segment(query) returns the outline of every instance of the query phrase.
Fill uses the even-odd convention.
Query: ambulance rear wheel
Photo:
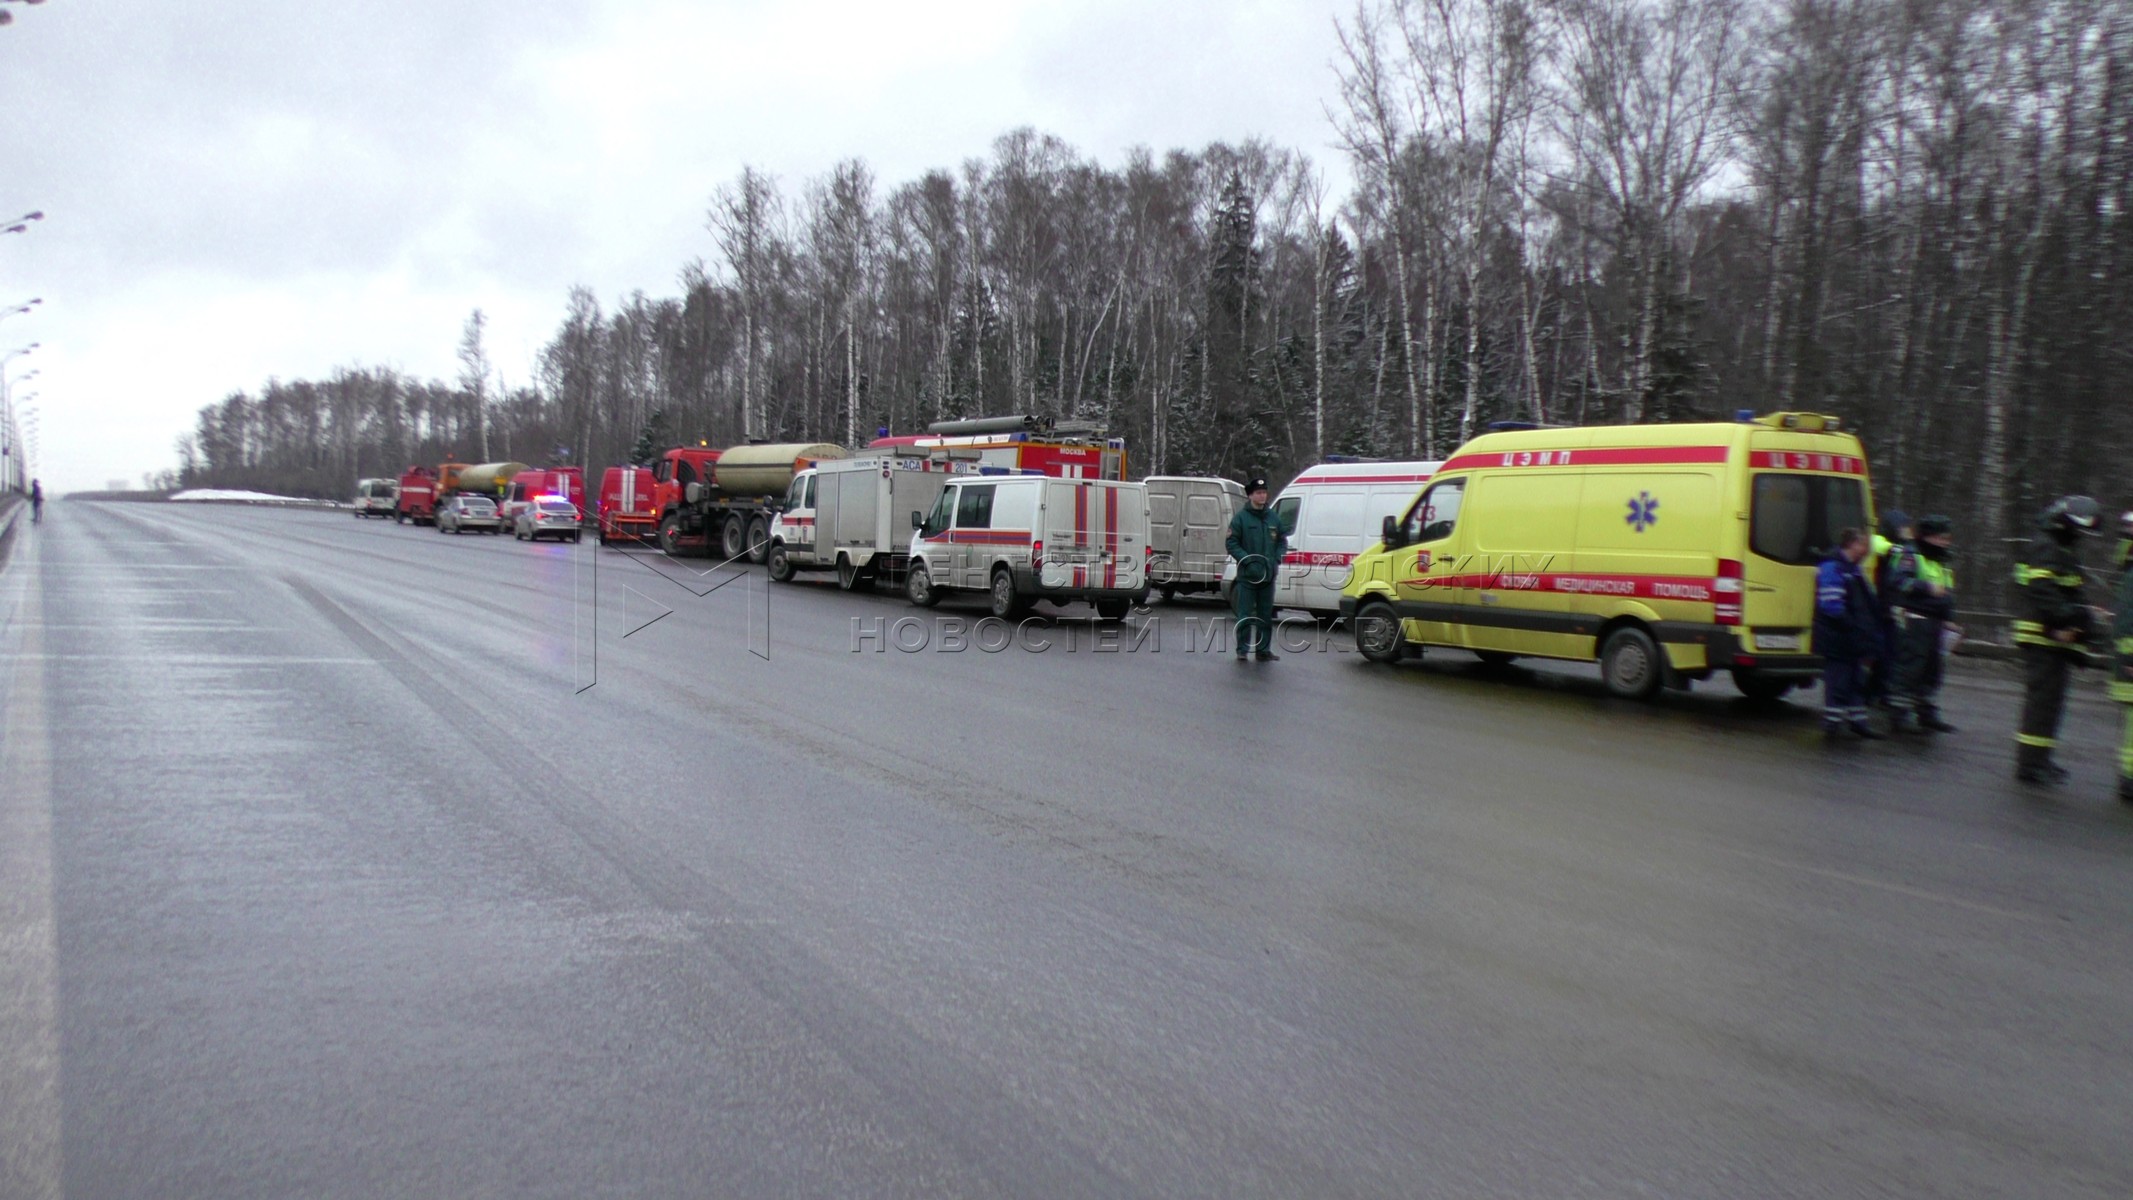
[[[1601,667],[1604,681],[1609,692],[1617,697],[1641,700],[1649,698],[1658,691],[1664,679],[1664,663],[1658,646],[1649,633],[1640,627],[1627,625],[1615,630],[1606,640],[1601,652]]]
[[[923,608],[929,608],[937,604],[939,597],[931,582],[930,573],[926,566],[921,563],[912,565],[906,578],[906,594],[912,605]]]
[[[769,548],[767,559],[767,570],[771,579],[781,583],[789,582],[794,578],[796,573],[785,545],[780,543]]]
[[[1400,620],[1389,602],[1377,601],[1365,605],[1359,610],[1355,619],[1355,636],[1358,652],[1371,661],[1384,664],[1396,663],[1406,656],[1407,646]]]
[[[1012,619],[1022,612],[1024,604],[1015,587],[1012,574],[1006,567],[994,571],[989,591],[989,610],[991,615],[1000,619]]]
[[[746,530],[747,554],[750,562],[760,564],[766,562],[769,548],[769,519],[759,513],[748,521]]]

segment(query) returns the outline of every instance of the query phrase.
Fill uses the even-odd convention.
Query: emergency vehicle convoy
[[[1387,663],[1452,646],[1500,663],[1524,656],[1597,662],[1610,692],[1636,698],[1726,671],[1749,697],[1774,698],[1815,678],[1822,665],[1812,643],[1817,566],[1844,527],[1872,528],[1874,513],[1863,446],[1833,416],[1784,412],[1730,423],[1574,428],[1494,427],[1440,463],[1334,460],[1301,471],[1272,506],[1291,538],[1276,581],[1276,607],[1349,620],[1362,655]],[[1025,416],[934,424],[924,436],[880,437],[860,452],[820,443],[670,448],[652,467],[608,467],[591,514],[602,542],[655,539],[663,552],[765,560],[775,581],[831,570],[845,590],[886,582],[923,607],[960,593],[984,597],[995,616],[1014,617],[1036,602],[1090,602],[1104,619],[1118,619],[1147,596],[1227,587],[1226,527],[1244,498],[1234,481],[1169,475],[1129,483],[1123,441]],[[581,470],[451,462],[409,470],[396,489],[399,520],[431,522],[444,498],[471,492],[522,504],[560,495],[585,516]]]
[[[1353,620],[1358,650],[1375,661],[1391,662],[1433,646],[1459,647],[1498,662],[1526,656],[1599,662],[1607,689],[1620,696],[1646,698],[1662,687],[1728,670],[1745,695],[1772,698],[1814,678],[1822,666],[1811,645],[1818,566],[1844,528],[1871,529],[1873,513],[1864,449],[1832,416],[1784,413],[1726,424],[1538,429],[1483,434],[1460,447],[1402,514],[1384,519],[1380,542],[1356,559],[1339,610]]]

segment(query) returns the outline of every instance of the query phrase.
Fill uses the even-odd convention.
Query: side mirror
[[[1383,518],[1381,531],[1383,544],[1389,549],[1394,549],[1404,545],[1400,520],[1395,515],[1388,515]]]
[[[913,510],[910,515],[910,524],[913,529],[918,529],[923,527],[924,523],[924,517],[923,513],[917,510]]]

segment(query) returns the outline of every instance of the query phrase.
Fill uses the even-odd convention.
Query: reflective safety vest
[[[1945,564],[1920,554],[1915,557],[1916,574],[1920,581],[1927,584],[1938,585],[1945,592],[1952,594],[1955,589],[1955,575],[1951,568]]]
[[[2068,644],[2057,641],[2050,636],[2051,629],[2081,628],[2079,624],[2067,622],[2049,624],[2037,618],[2047,615],[2047,603],[2053,613],[2082,605],[2082,590],[2085,580],[2070,552],[2052,556],[2066,559],[2065,565],[2033,567],[2026,563],[2017,563],[2014,568],[2014,582],[2022,591],[2030,612],[2012,622],[2012,631],[2016,644],[2072,649]]]

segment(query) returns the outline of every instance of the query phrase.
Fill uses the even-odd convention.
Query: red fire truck
[[[1105,437],[1099,426],[1056,422],[1042,417],[1001,417],[938,422],[929,426],[926,434],[880,437],[869,443],[868,450],[923,449],[945,447],[975,450],[980,467],[996,467],[1014,471],[1031,471],[1062,478],[1125,480],[1128,468],[1124,439]]]

